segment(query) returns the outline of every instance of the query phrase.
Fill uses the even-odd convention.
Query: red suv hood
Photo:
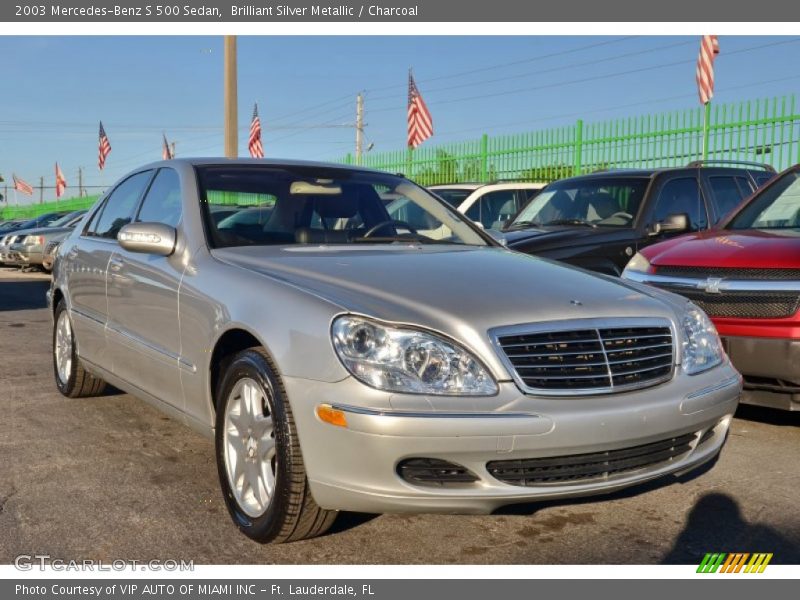
[[[784,232],[756,230],[739,231],[725,230],[710,230],[677,238],[645,248],[642,253],[652,265],[703,266],[742,268],[800,268],[800,232],[789,230]]]

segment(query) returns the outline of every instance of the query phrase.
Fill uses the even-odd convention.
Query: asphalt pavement
[[[19,554],[45,554],[65,560],[194,560],[196,564],[300,563],[305,564],[432,564],[473,563],[524,564],[611,564],[698,563],[706,552],[773,552],[773,563],[800,564],[800,414],[742,407],[734,420],[729,440],[717,463],[699,474],[652,483],[600,498],[514,506],[489,516],[431,515],[372,515],[343,513],[330,533],[318,539],[277,546],[259,545],[240,534],[230,520],[220,494],[211,442],[132,396],[119,393],[91,399],[69,400],[59,394],[52,379],[51,321],[44,302],[49,277],[0,269],[0,484],[0,563],[10,563]]]

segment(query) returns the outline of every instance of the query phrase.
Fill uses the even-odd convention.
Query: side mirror
[[[177,241],[177,232],[175,228],[164,224],[151,222],[138,222],[124,225],[116,236],[121,247],[131,252],[169,256],[174,252]]]
[[[689,230],[689,222],[688,215],[684,213],[678,214],[670,214],[664,219],[653,226],[651,230],[651,235],[655,235],[667,233],[681,233]]]

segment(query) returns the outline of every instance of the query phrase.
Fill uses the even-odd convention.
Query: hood
[[[636,286],[543,259],[498,248],[457,246],[387,246],[329,246],[247,247],[212,250],[212,255],[219,260],[283,281],[324,298],[346,311],[363,314],[387,321],[417,325],[440,331],[475,348],[485,350],[484,356],[493,355],[486,332],[493,327],[543,321],[603,317],[660,317],[675,321],[675,310],[665,295],[655,289]]]
[[[800,268],[800,232],[795,231],[741,230],[712,230],[681,237],[646,248],[642,253],[653,265],[724,267],[735,268]]]
[[[554,226],[552,227],[544,227],[528,228],[520,230],[506,230],[502,231],[503,236],[507,242],[508,247],[513,249],[538,250],[544,250],[567,246],[579,245],[583,243],[594,244],[605,237],[617,237],[623,228]],[[626,227],[625,231],[630,231]]]

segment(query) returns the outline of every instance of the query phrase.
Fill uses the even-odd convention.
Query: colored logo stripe
[[[716,572],[729,574],[734,573],[763,573],[765,569],[773,557],[773,553],[755,553],[751,555],[750,553],[706,553],[696,571],[698,573],[716,573]]]

